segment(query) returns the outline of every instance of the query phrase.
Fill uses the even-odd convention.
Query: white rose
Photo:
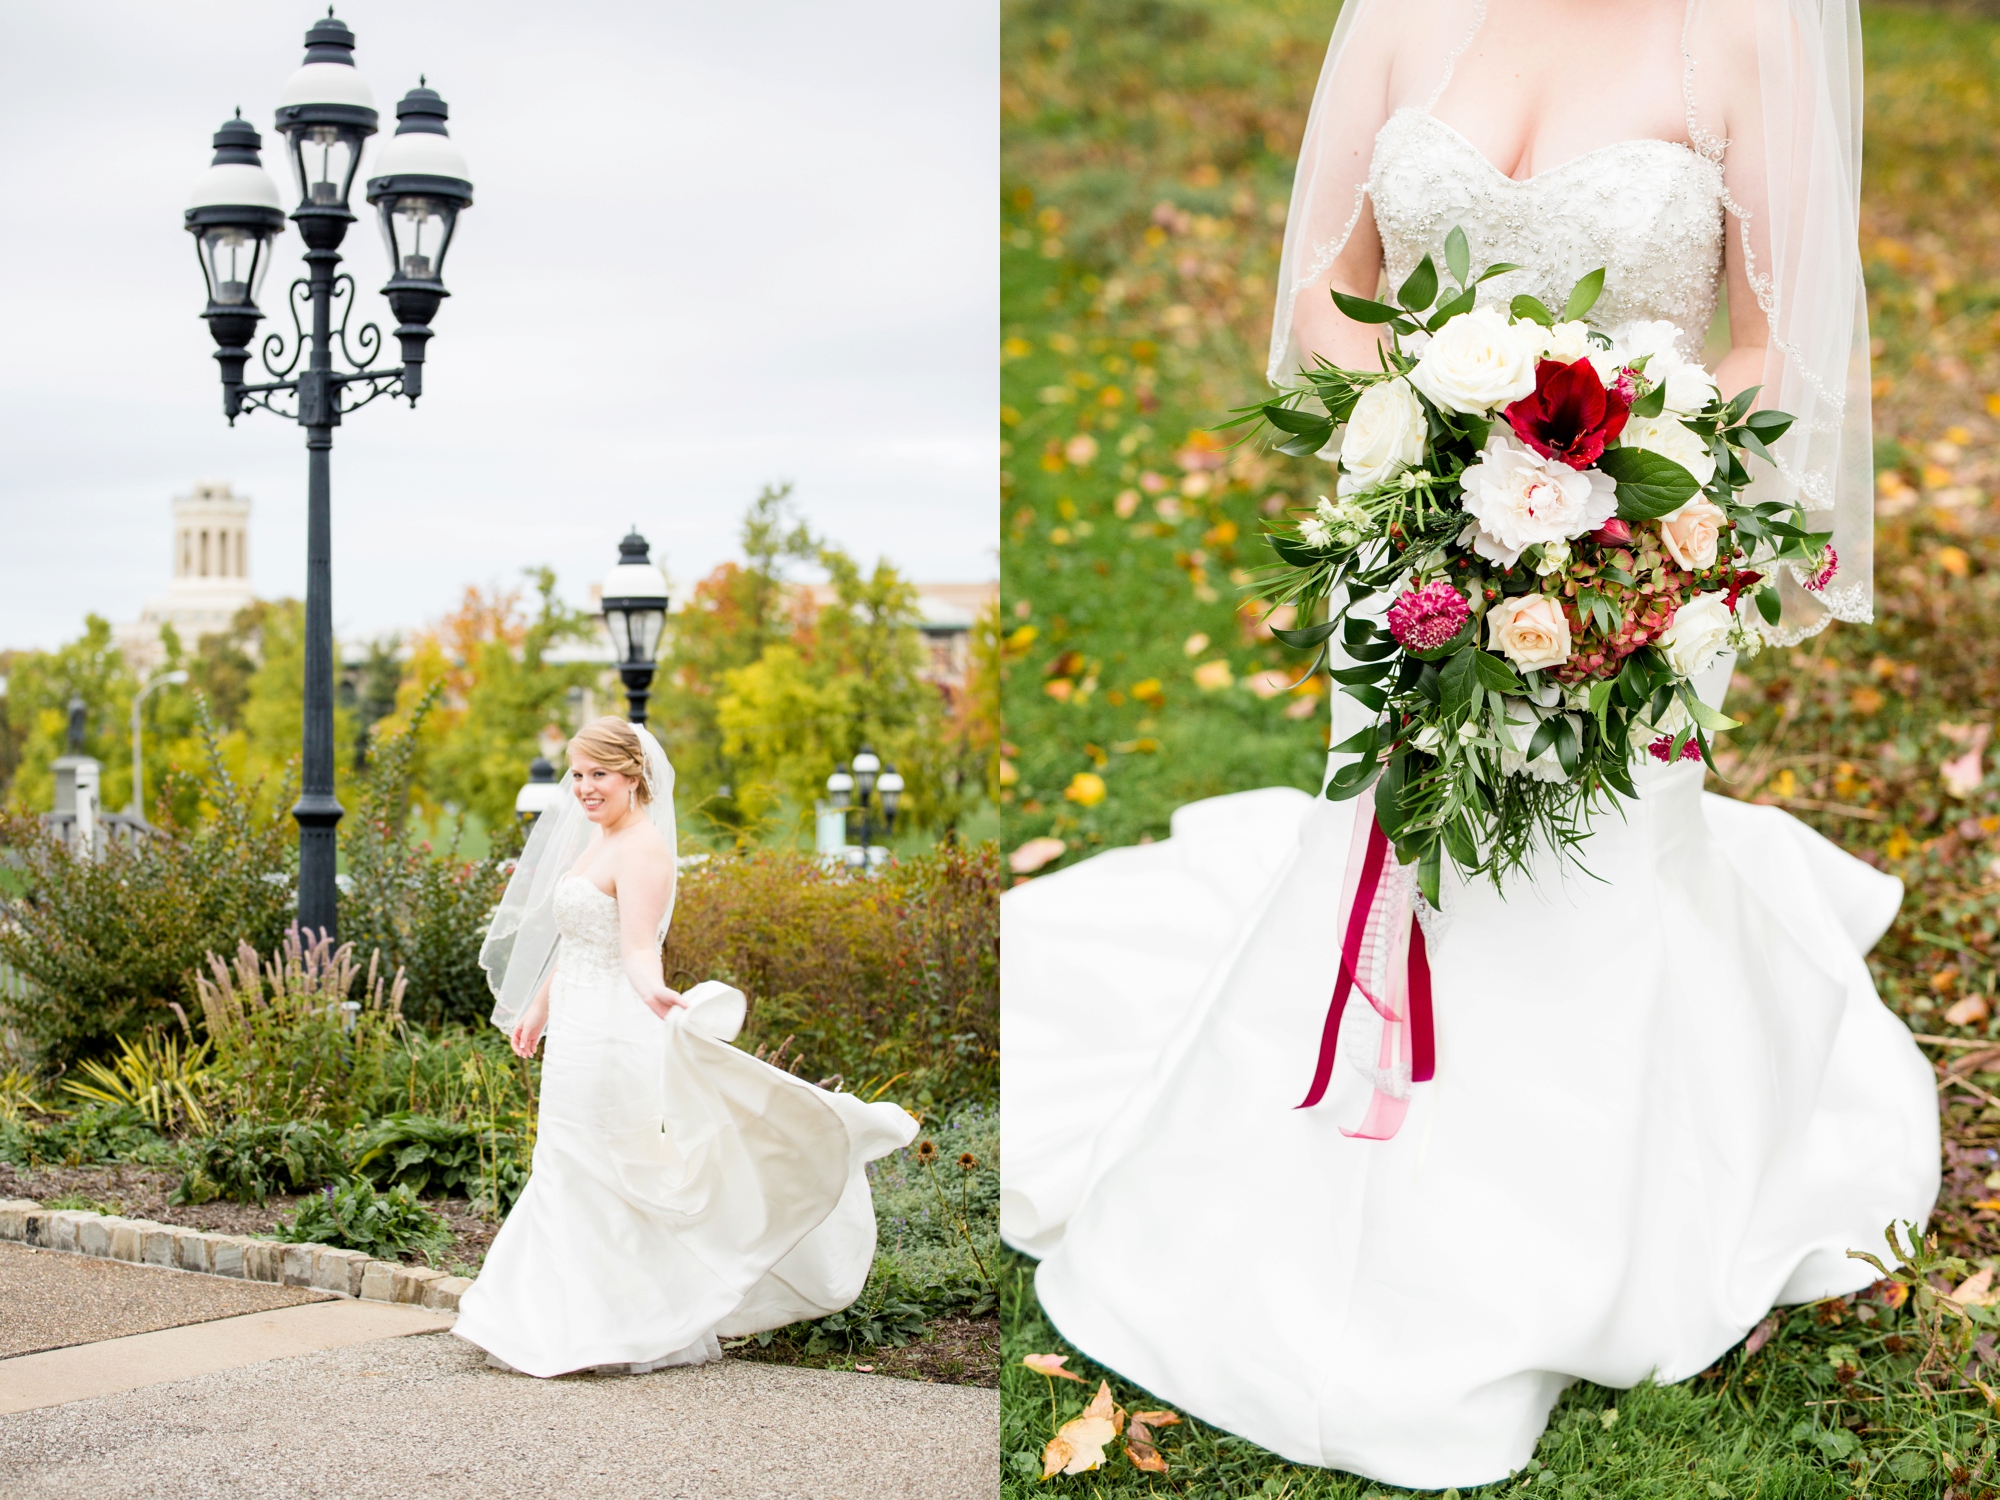
[[[1672,415],[1663,413],[1660,417],[1630,419],[1620,437],[1620,446],[1645,449],[1671,459],[1686,468],[1700,486],[1706,486],[1714,476],[1716,464],[1705,440]]]
[[[1531,324],[1539,335],[1539,357],[1566,364],[1571,364],[1594,353],[1594,347],[1588,339],[1589,325],[1581,321],[1559,322],[1547,330]]]
[[[1489,647],[1505,654],[1520,670],[1531,671],[1560,666],[1571,656],[1571,637],[1567,618],[1554,600],[1540,593],[1501,599],[1486,612]]]
[[[1570,561],[1571,550],[1566,540],[1542,544],[1539,559],[1534,566],[1537,575],[1545,577],[1561,569]]]
[[[1674,671],[1685,677],[1691,677],[1709,665],[1727,642],[1732,616],[1722,592],[1701,593],[1679,607],[1670,626],[1657,640]]]
[[[1666,385],[1665,404],[1668,410],[1686,415],[1702,411],[1719,397],[1719,389],[1710,373],[1698,363],[1684,358],[1676,341],[1680,330],[1670,321],[1654,320],[1625,325],[1614,337],[1614,344],[1623,352],[1622,364],[1649,356],[1644,373],[1649,380]]]
[[[1411,383],[1441,408],[1466,414],[1482,414],[1530,394],[1535,388],[1536,344],[1501,313],[1489,308],[1476,308],[1449,321],[1431,340],[1409,377]]]
[[[1580,471],[1535,453],[1504,432],[1491,435],[1479,460],[1464,471],[1462,506],[1473,521],[1460,541],[1484,556],[1510,569],[1527,546],[1567,540],[1594,531],[1617,512],[1615,484],[1598,470]]]
[[[1379,485],[1422,459],[1428,424],[1421,403],[1406,380],[1398,378],[1365,388],[1352,410],[1340,448],[1340,464],[1359,489]]]

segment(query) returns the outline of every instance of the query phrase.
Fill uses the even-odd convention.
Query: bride
[[[525,1058],[547,1037],[531,1177],[464,1298],[454,1332],[484,1350],[495,1367],[543,1377],[590,1368],[634,1373],[721,1358],[720,1340],[827,1315],[848,1306],[861,1291],[874,1256],[876,1228],[864,1164],[910,1142],[917,1123],[899,1107],[821,1090],[728,1045],[745,1019],[742,993],[712,981],[680,994],[665,984],[660,949],[674,906],[676,835],[671,764],[648,730],[609,716],[590,723],[569,742],[571,796],[540,816],[490,929],[481,955],[497,1000],[493,1019]]]
[[[1524,1464],[1565,1385],[1681,1381],[1713,1363],[1774,1306],[1854,1291],[1873,1275],[1846,1250],[1877,1247],[1891,1219],[1926,1220],[1939,1186],[1937,1110],[1929,1066],[1874,992],[1863,956],[1894,918],[1902,888],[1778,810],[1704,794],[1699,765],[1645,763],[1638,796],[1599,816],[1576,871],[1547,856],[1505,892],[1446,876],[1439,909],[1423,908],[1435,1017],[1435,1080],[1415,1086],[1401,1131],[1382,1141],[1342,1133],[1370,1083],[1346,1067],[1322,1106],[1294,1108],[1307,1089],[1339,961],[1342,882],[1357,807],[1275,787],[1182,807],[1166,842],[1107,853],[1011,892],[1003,902],[1003,1235],[1040,1262],[1038,1296],[1065,1338],[1156,1394],[1288,1458],[1422,1489],[1496,1481]],[[1370,298],[1464,227],[1475,262],[1521,265],[1481,289],[1482,305],[1530,293],[1558,307],[1579,275],[1608,268],[1596,322],[1668,319],[1699,341],[1725,296],[1728,351],[1714,367],[1726,396],[1750,385],[1799,419],[1753,498],[1799,497],[1840,557],[1835,580],[1816,594],[1790,580],[1774,645],[1871,612],[1868,341],[1856,245],[1860,55],[1855,0],[1350,0],[1340,14],[1303,144],[1281,266],[1270,375],[1278,380],[1314,358],[1372,367],[1375,335],[1334,309],[1330,288]],[[1701,676],[1703,698],[1720,704],[1733,663],[1725,656]],[[1335,693],[1335,744],[1370,717]]]

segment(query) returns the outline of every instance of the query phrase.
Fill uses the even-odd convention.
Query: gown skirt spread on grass
[[[821,1090],[730,1045],[745,1015],[742,994],[718,983],[696,986],[665,1022],[649,1011],[623,975],[617,902],[585,878],[569,877],[555,891],[560,956],[551,998],[531,1177],[489,1251],[453,1329],[505,1368],[542,1377],[593,1368],[635,1372],[720,1358],[719,1341],[837,1312],[859,1295],[874,1257],[875,1223],[865,1163],[910,1143],[917,1123],[899,1107]]]
[[[1275,787],[1183,806],[1165,842],[1108,852],[1008,893],[1002,901],[1003,1237],[1040,1261],[1041,1303],[1066,1339],[1163,1399],[1291,1459],[1423,1489],[1497,1481],[1526,1462],[1562,1388],[1577,1378],[1617,1388],[1698,1374],[1774,1306],[1857,1290],[1874,1276],[1848,1249],[1881,1250],[1886,1224],[1928,1218],[1939,1182],[1933,1074],[1903,1025],[1879,1002],[1863,957],[1895,915],[1902,888],[1781,811],[1705,794],[1700,765],[1646,763],[1635,772],[1642,795],[1598,816],[1576,874],[1548,855],[1501,893],[1447,874],[1442,913],[1431,934],[1436,1079],[1416,1086],[1402,1130],[1387,1142],[1342,1136],[1369,1091],[1345,1039],[1327,1103],[1301,1111],[1337,971],[1343,876],[1357,804]],[[1608,261],[1621,316],[1686,319],[1688,224],[1717,221],[1720,178],[1710,160],[1665,142],[1628,143],[1523,183],[1502,177],[1460,137],[1418,111],[1401,112],[1379,136],[1371,184],[1392,285],[1457,222],[1471,235],[1474,259],[1546,268],[1546,284],[1505,278],[1499,300],[1525,289],[1558,306],[1575,276]],[[1699,683],[1705,700],[1720,703],[1732,665],[1724,656]]]

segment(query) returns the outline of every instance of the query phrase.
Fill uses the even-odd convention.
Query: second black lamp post
[[[294,335],[269,334],[258,352],[267,381],[246,381],[251,344],[262,316],[256,300],[285,217],[276,186],[260,162],[262,138],[239,114],[214,136],[215,155],[184,216],[184,227],[194,236],[209,298],[204,315],[214,339],[227,419],[261,407],[304,427],[308,454],[303,791],[292,812],[300,828],[298,922],[307,930],[337,932],[335,827],[344,813],[334,794],[330,461],[333,431],[346,414],[384,394],[418,399],[431,320],[445,295],[441,268],[460,212],[473,202],[464,158],[447,136],[445,102],[422,82],[397,105],[398,129],[378,154],[365,194],[377,211],[391,258],[392,277],[382,290],[397,318],[401,365],[374,366],[382,335],[372,322],[348,336],[355,295],[354,277],[338,271],[341,244],[355,217],[348,204],[365,142],[379,127],[371,89],[353,65],[354,33],[329,13],[306,33],[306,59],[283,90],[275,124],[286,138],[299,200],[290,216],[305,243],[307,272],[287,293]]]
[[[645,723],[659,645],[670,602],[666,576],[650,559],[649,543],[634,527],[620,543],[619,562],[606,577],[601,590],[601,607],[628,702],[628,720],[635,725]]]
[[[892,838],[897,810],[905,782],[892,765],[886,767],[869,745],[863,744],[850,763],[839,763],[825,784],[833,807],[846,811],[857,796],[862,822],[859,864],[865,869],[869,868],[873,834],[873,807],[878,800],[885,819],[885,837]]]

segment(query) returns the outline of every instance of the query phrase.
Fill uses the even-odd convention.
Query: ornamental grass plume
[[[1462,594],[1448,582],[1438,580],[1403,593],[1388,610],[1387,619],[1391,634],[1397,642],[1409,650],[1424,651],[1441,647],[1458,635],[1470,617],[1470,607]]]

